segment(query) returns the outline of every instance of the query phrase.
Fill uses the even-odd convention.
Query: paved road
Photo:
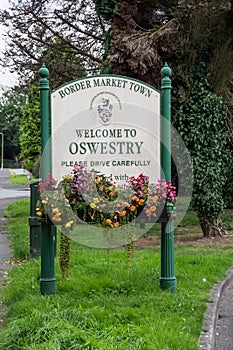
[[[4,169],[0,171],[0,271],[5,271],[9,269],[9,265],[5,264],[5,260],[7,260],[11,257],[10,244],[8,237],[4,231],[4,223],[3,212],[6,207],[11,203],[18,199],[30,197],[29,185],[13,185],[9,184],[8,179],[9,174],[12,172],[8,169]],[[13,170],[18,173],[22,173],[22,169],[18,170]]]
[[[231,275],[231,278],[227,279],[221,294],[218,308],[218,312],[216,321],[215,338],[215,345],[214,350],[233,350],[233,278],[232,280],[233,275]]]

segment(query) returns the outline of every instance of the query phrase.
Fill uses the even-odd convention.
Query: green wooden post
[[[171,69],[169,67],[166,63],[162,69],[161,72],[163,76],[161,87],[162,90],[161,101],[161,162],[162,174],[167,182],[171,180],[171,131],[170,127],[171,117],[171,81],[170,77],[171,73]],[[162,222],[161,227],[161,270],[160,285],[161,289],[165,290],[176,291],[176,280],[174,272],[174,222],[172,218],[166,222]],[[167,205],[166,210],[170,210]]]
[[[42,150],[42,181],[44,181],[51,172],[51,146],[50,142],[51,132],[50,109],[50,95],[49,82],[47,78],[49,75],[49,71],[44,64],[39,71],[39,75],[41,76],[40,85],[40,94],[41,116],[41,128]],[[52,295],[56,293],[56,279],[54,273],[54,230],[51,223],[49,222],[41,222],[41,270],[40,287],[40,291],[42,295]]]

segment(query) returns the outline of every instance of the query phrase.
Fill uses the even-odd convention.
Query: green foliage
[[[10,90],[2,94],[0,101],[0,132],[4,134],[4,157],[9,159],[13,159],[19,155],[20,151],[20,145],[19,141],[20,131],[20,121],[22,117],[22,107],[25,101],[25,95],[12,90]]]
[[[118,12],[119,0],[94,0],[96,11],[98,15],[108,21],[113,19],[113,14]],[[104,74],[111,74],[112,72],[108,58],[109,54],[111,53],[111,49],[113,32],[112,25],[104,34],[105,38],[104,39],[104,49],[103,60],[101,69],[101,73]]]
[[[111,74],[112,72],[109,61],[108,60],[108,55],[110,54],[111,50],[111,42],[113,34],[112,27],[105,33],[105,42],[104,51],[102,67],[101,72],[103,74]]]
[[[42,55],[43,60],[48,67],[50,73],[49,78],[50,85],[51,89],[54,89],[61,85],[62,85],[66,82],[82,77],[86,76],[87,74],[79,56],[76,50],[59,38],[50,43],[45,49]]]
[[[109,21],[112,17],[113,13],[116,13],[118,10],[119,0],[94,0],[95,5],[96,9],[96,12],[105,19]]]
[[[200,222],[204,219],[210,221],[218,218],[224,207],[223,194],[223,189],[227,179],[227,175],[231,160],[229,149],[229,141],[228,136],[224,129],[226,114],[226,110],[225,105],[222,99],[212,92],[203,65],[193,76],[193,80],[188,99],[180,105],[176,112],[174,117],[175,123],[174,123],[183,139],[190,152],[193,161],[194,179],[193,204],[197,212]]]
[[[233,164],[231,164],[231,165],[228,170],[229,170],[227,176],[227,180],[223,190],[223,196],[226,208],[233,209],[233,185],[232,187],[233,181]],[[233,149],[231,152],[230,159],[233,159]]]
[[[24,161],[24,166],[31,171],[33,168],[35,162],[39,156],[41,148],[40,118],[40,105],[39,92],[38,87],[32,86],[28,99],[22,110],[21,131],[20,139],[21,151],[21,156]]]

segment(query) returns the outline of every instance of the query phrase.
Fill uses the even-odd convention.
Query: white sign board
[[[70,173],[74,166],[82,163],[86,165],[89,170],[93,169],[111,177],[114,182],[124,182],[131,176],[137,176],[141,173],[150,176],[150,182],[156,182],[160,176],[160,92],[145,83],[122,76],[108,75],[88,77],[73,81],[58,88],[52,94],[52,168],[53,177],[60,181],[63,175]]]

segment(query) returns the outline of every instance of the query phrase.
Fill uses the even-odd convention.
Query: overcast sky
[[[5,67],[1,67],[0,65],[0,93],[2,92],[4,88],[13,86],[16,81],[16,79],[13,74],[8,71]],[[4,27],[0,26],[0,54],[2,57],[2,52],[4,51],[5,45],[5,40],[7,40],[5,36],[4,38],[4,31],[5,31]],[[8,6],[8,0],[0,0],[0,9],[6,9]]]

